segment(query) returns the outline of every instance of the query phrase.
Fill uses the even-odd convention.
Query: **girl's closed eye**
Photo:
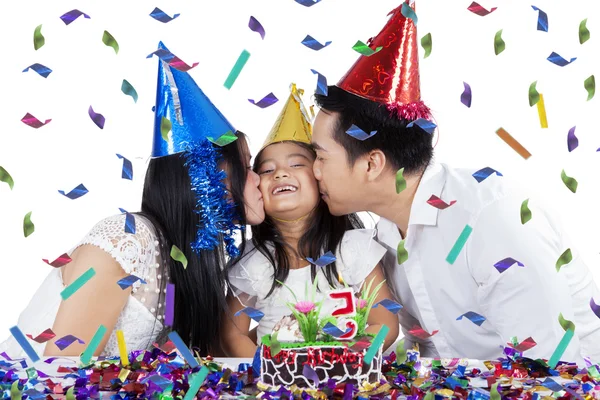
[[[258,175],[263,175],[269,173],[270,173],[274,170],[270,169],[263,169],[265,170],[260,170],[258,173]]]

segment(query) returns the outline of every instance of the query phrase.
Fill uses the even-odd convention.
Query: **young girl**
[[[254,169],[260,176],[260,189],[263,196],[266,218],[262,224],[252,228],[252,240],[245,255],[227,271],[232,291],[227,301],[233,315],[246,307],[253,307],[265,314],[256,328],[250,331],[250,317],[243,313],[236,317],[224,319],[223,347],[228,355],[238,357],[252,357],[263,335],[272,333],[274,327],[284,316],[292,314],[285,303],[293,301],[293,294],[278,282],[283,282],[298,296],[304,296],[306,286],[317,280],[317,301],[322,300],[330,288],[343,288],[343,282],[359,293],[364,283],[373,280],[373,287],[385,280],[379,263],[386,250],[374,240],[375,231],[363,229],[359,218],[354,214],[338,217],[331,215],[321,196],[312,168],[315,155],[309,144],[312,130],[298,90],[292,84],[292,93],[279,118],[254,162]],[[376,334],[384,323],[390,330],[384,342],[384,349],[390,346],[398,336],[398,321],[396,316],[381,306],[370,310],[367,332]],[[307,258],[317,259],[328,251],[333,251],[337,261],[322,268],[310,263]],[[375,301],[391,298],[388,287],[384,284]],[[335,305],[325,302],[320,316],[329,315]]]

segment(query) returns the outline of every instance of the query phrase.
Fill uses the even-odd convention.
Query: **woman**
[[[172,327],[189,346],[198,349],[201,355],[220,351],[218,339],[222,316],[226,310],[224,277],[225,249],[233,259],[240,253],[233,243],[234,230],[241,230],[244,239],[244,224],[259,224],[264,218],[262,198],[258,189],[259,179],[250,166],[250,154],[244,134],[238,132],[237,140],[221,147],[208,141],[207,137],[219,137],[222,133],[235,130],[198,87],[188,74],[174,69],[160,60],[158,81],[153,154],[146,175],[142,199],[142,211],[133,215],[123,214],[107,218],[98,223],[70,254],[72,262],[51,272],[19,319],[19,326],[23,332],[36,335],[51,327],[57,339],[72,335],[79,339],[62,351],[52,339],[44,345],[31,342],[40,356],[75,356],[82,353],[101,325],[107,330],[93,355],[117,355],[118,347],[115,331],[122,330],[129,350],[144,349],[152,345],[160,333],[170,329],[164,325],[166,282],[175,286],[174,310]],[[94,267],[95,275],[69,298],[61,301],[60,292],[90,268]],[[5,351],[12,357],[24,356],[15,340],[11,338],[0,346],[0,352]],[[116,283],[129,275],[142,279],[123,289]],[[167,115],[172,121],[172,130],[166,136],[161,128]],[[170,256],[175,245],[186,258]]]

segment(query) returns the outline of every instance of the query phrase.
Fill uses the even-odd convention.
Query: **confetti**
[[[262,39],[264,40],[265,36],[265,30],[261,23],[254,17],[252,16],[251,15],[248,26],[252,31],[259,33]]]
[[[532,5],[532,8],[534,11],[538,11],[538,13],[537,30],[540,31],[548,32],[548,26],[549,28],[548,21],[548,17],[546,13],[537,7]]]
[[[118,209],[122,212],[121,213],[126,213],[126,217],[124,230],[126,233],[135,234],[136,232],[136,228],[134,215],[121,208]]]
[[[302,5],[306,7],[310,7],[320,2],[322,0],[295,0],[297,3]]]
[[[88,113],[93,122],[101,129],[103,129],[105,122],[105,117],[101,114],[94,112],[94,111],[91,105],[90,106],[88,110]]]
[[[548,377],[542,382],[542,386],[547,388],[553,391],[554,392],[559,392],[564,390],[565,388],[549,377]]]
[[[227,89],[231,89],[236,80],[247,62],[250,56],[250,54],[247,50],[243,50],[237,60],[235,64],[229,74],[224,84]]]
[[[21,331],[18,326],[13,326],[10,330],[12,335],[30,359],[34,363],[40,360],[40,358],[26,338]]]
[[[64,253],[53,261],[51,262],[50,263],[48,259],[42,259],[45,263],[55,268],[59,268],[64,266],[65,265],[66,265],[72,261],[71,257],[66,253]]]
[[[75,293],[88,282],[91,278],[95,276],[95,271],[93,267],[91,267],[68,286],[60,293],[62,300],[66,300],[70,297]]]
[[[534,340],[533,338],[529,337],[522,342],[515,345],[508,344],[509,346],[522,353],[536,346],[537,344]],[[515,341],[516,343],[516,339],[515,337]]]
[[[0,182],[4,182],[8,185],[11,190],[14,188],[14,181],[12,177],[6,170],[6,169],[1,166],[0,167]]]
[[[82,184],[81,184],[76,187],[76,188],[72,189],[69,193],[65,194],[66,193],[62,190],[58,190],[59,193],[72,200],[74,200],[81,197],[89,192],[86,187]]]
[[[306,35],[306,36],[302,41],[301,43],[307,47],[313,50],[318,51],[326,47],[332,43],[331,41],[327,41],[324,45],[322,44],[311,36],[310,35]]]
[[[586,19],[582,20],[579,26],[579,40],[580,44],[582,44],[586,42],[590,37],[590,33],[586,26],[587,21],[587,17]]]
[[[343,331],[336,326],[331,323],[332,322],[327,322],[325,326],[322,329],[323,332],[331,336],[338,338],[346,334],[351,328],[346,332]]]
[[[166,289],[165,312],[164,321],[166,326],[173,326],[174,320],[174,314],[175,292],[175,285],[171,283],[168,283]]]
[[[548,128],[548,124],[547,117],[544,100],[543,94],[539,94],[539,100],[537,104],[537,108],[540,122],[541,128]]]
[[[33,336],[29,334],[25,335],[30,339],[36,342],[41,344],[46,342],[55,337],[56,336],[52,329],[48,328],[37,336],[38,337],[31,337]]]
[[[401,10],[402,15],[407,18],[413,20],[413,22],[416,26],[418,23],[418,18],[414,10],[408,3],[404,2],[403,2]]]
[[[371,345],[371,341],[359,340],[350,347],[353,351],[360,352],[361,352],[366,349]]]
[[[164,49],[159,49],[151,53],[145,58],[151,58],[154,54],[160,59],[165,62],[171,67],[183,72],[186,72],[197,66],[199,63],[197,62],[193,63],[191,67],[179,58],[169,51]]]
[[[129,275],[125,277],[120,279],[117,283],[121,288],[123,290],[124,290],[130,287],[135,283],[138,281],[141,281],[141,284],[146,284],[148,283],[141,278],[140,278],[134,275]]]
[[[405,247],[405,240],[401,240],[398,245],[397,248],[397,261],[398,265],[400,265],[407,261],[409,256],[407,249]]]
[[[20,120],[25,124],[34,128],[37,129],[51,122],[51,119],[48,119],[44,121],[46,122],[42,122],[35,117],[29,113],[25,113],[27,114]]]
[[[278,334],[278,331],[271,334],[270,340],[271,350],[271,356],[275,356],[281,352],[281,345],[277,338]]]
[[[576,193],[577,188],[578,184],[577,180],[566,175],[564,168],[561,173],[561,178],[566,187],[574,193]]]
[[[155,6],[155,8],[149,15],[156,20],[161,22],[163,23],[167,23],[175,19],[180,15],[179,13],[175,14],[174,14],[172,18],[159,8]]]
[[[306,260],[315,265],[321,268],[322,268],[336,261],[336,257],[330,250],[323,255],[319,257],[316,261],[309,257],[306,258]]]
[[[34,44],[34,49],[37,50],[42,47],[43,47],[45,43],[45,39],[41,32],[42,25],[40,25],[35,28],[34,32],[34,36],[33,40]]]
[[[576,57],[572,58],[568,61],[558,54],[554,52],[552,52],[550,56],[546,59],[556,65],[563,67],[573,62],[577,59]]]
[[[537,104],[540,100],[540,96],[538,92],[536,87],[537,83],[537,80],[530,85],[529,90],[529,103],[530,107]]]
[[[356,125],[352,124],[352,126],[345,132],[349,135],[355,138],[356,139],[363,141],[371,137],[377,133],[377,130],[373,131],[369,134],[364,131]]]
[[[430,56],[432,49],[432,37],[431,33],[427,34],[421,38],[421,45],[425,51],[424,58],[426,58]]]
[[[186,269],[188,264],[188,261],[186,257],[182,251],[175,245],[173,245],[171,249],[170,255],[173,260],[178,261],[182,264],[184,269]]]
[[[384,46],[380,46],[375,49],[375,50],[371,49],[368,45],[363,42],[359,40],[353,45],[352,49],[364,56],[368,57],[380,51],[383,47]]]
[[[133,174],[132,165],[131,161],[119,154],[115,154],[118,158],[123,160],[122,173],[122,178],[125,179],[132,180],[133,178]]]
[[[74,9],[64,14],[60,17],[63,22],[67,25],[68,25],[75,21],[76,19],[82,15],[87,19],[90,19],[90,16],[76,9]]]
[[[505,271],[516,263],[519,267],[524,267],[524,264],[510,257],[508,257],[494,264],[494,267],[497,269],[499,273],[501,273],[505,272]]]
[[[208,137],[208,140],[217,145],[221,147],[222,147],[231,143],[238,139],[238,138],[232,131],[228,131],[228,132],[222,135],[216,140],[215,141],[212,137]]]
[[[525,159],[531,158],[531,153],[526,149],[515,139],[505,130],[503,128],[499,128],[496,132],[499,137],[514,150],[522,157]]]
[[[192,400],[196,398],[196,395],[204,382],[210,371],[206,366],[203,366],[201,370],[197,373],[193,375],[193,377],[190,382],[190,386],[184,397],[184,400]]]
[[[574,335],[575,327],[574,322],[567,320],[566,321],[560,312],[558,320],[561,326],[565,331],[564,335],[548,362],[548,365],[553,369],[555,368],[565,351]]]
[[[315,95],[316,94],[327,96],[328,95],[328,91],[327,80],[325,76],[321,74],[317,71],[311,68],[311,72],[318,75],[317,87],[315,91]]]
[[[486,179],[491,175],[495,173],[498,176],[503,176],[501,173],[489,167],[486,167],[482,169],[475,172],[472,176],[480,183]]]
[[[593,296],[590,300],[590,307],[594,313],[599,319],[600,317],[600,305],[596,304],[594,301]]]
[[[81,344],[85,344],[86,343],[82,340],[72,335],[67,335],[57,340],[53,343],[62,351],[68,347],[73,343],[76,341]]]
[[[135,103],[137,103],[138,97],[137,91],[135,89],[126,79],[123,79],[122,83],[121,90],[125,95],[128,95],[132,97]]]
[[[320,380],[316,372],[310,365],[304,363],[302,375],[306,377],[309,380],[313,381],[315,387],[318,387]]]
[[[521,222],[523,225],[532,219],[532,214],[528,206],[529,199],[525,199],[521,205],[520,214]]]
[[[498,388],[499,382],[495,382],[497,383],[492,384],[490,390],[490,400],[501,400],[501,397],[498,391]]]
[[[118,343],[119,353],[122,367],[123,366],[124,367],[129,365],[128,355],[126,347],[126,344],[123,332],[122,330],[116,330],[116,335]]]
[[[168,142],[169,141],[168,136],[169,132],[171,131],[172,125],[171,121],[165,117],[161,117],[161,126],[160,124],[161,135],[163,139],[164,140]]]
[[[389,311],[394,314],[396,314],[404,307],[395,301],[388,299],[383,299],[372,306],[372,308],[376,308],[380,305],[387,309]]]
[[[25,215],[23,225],[24,237],[26,238],[32,234],[35,230],[35,226],[31,220],[31,216],[32,212],[30,212]]]
[[[405,190],[407,186],[407,183],[403,175],[404,169],[405,168],[402,168],[397,171],[396,176],[396,193],[398,194]]]
[[[471,108],[472,96],[471,88],[469,84],[465,82],[463,82],[464,86],[464,90],[462,94],[461,95],[461,103],[465,105],[466,107]]]
[[[105,326],[101,324],[92,338],[88,345],[84,351],[81,355],[80,359],[83,364],[86,365],[90,364],[93,355],[96,350],[100,344],[101,341],[107,330]]]
[[[176,331],[173,331],[168,334],[169,339],[173,342],[183,357],[188,363],[192,368],[200,366],[187,346]]]
[[[451,206],[456,203],[456,200],[452,200],[450,203],[446,203],[438,197],[436,195],[432,195],[427,201],[427,203],[438,209],[443,210]]]
[[[105,30],[103,34],[102,41],[106,46],[111,47],[113,48],[116,54],[118,54],[119,48],[119,46],[116,40],[109,32]]]
[[[29,66],[22,71],[22,72],[26,72],[30,69],[34,70],[36,72],[41,76],[45,78],[47,78],[52,71],[51,69],[41,64],[37,63],[36,63]]]
[[[384,341],[386,336],[389,331],[389,329],[386,325],[382,325],[379,331],[373,340],[372,339],[371,345],[367,351],[363,359],[363,363],[369,364],[371,363],[375,355]]]
[[[423,118],[421,118],[409,123],[406,128],[411,128],[415,125],[416,125],[424,131],[429,134],[433,134],[434,131],[437,126],[436,124],[428,120]]]
[[[256,102],[252,99],[248,99],[249,102],[263,109],[268,107],[274,104],[278,101],[278,98],[271,92],[262,98],[260,101]]]
[[[467,9],[475,14],[479,15],[480,16],[485,16],[491,13],[497,9],[497,7],[492,7],[489,11],[474,1],[471,4]]]
[[[589,76],[584,82],[584,87],[588,93],[587,101],[591,100],[594,97],[595,93],[595,79],[594,75]]]
[[[579,143],[578,139],[575,135],[575,131],[576,127],[572,127],[569,131],[568,134],[567,143],[568,147],[568,151],[571,152],[578,147]]]
[[[467,224],[461,233],[448,255],[446,261],[452,265],[456,260],[461,251],[470,235],[472,231],[472,227]]]
[[[475,324],[479,326],[481,326],[486,319],[482,316],[479,314],[472,311],[469,311],[459,316],[456,320],[462,320],[464,316],[465,317]]]
[[[503,30],[499,30],[495,35],[494,42],[494,51],[497,56],[505,50],[505,43],[501,37]]]
[[[559,272],[561,268],[565,265],[569,264],[572,260],[572,253],[570,248],[569,248],[563,252],[559,258],[556,263],[556,271]]]

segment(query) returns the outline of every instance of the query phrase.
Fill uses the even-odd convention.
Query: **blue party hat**
[[[216,139],[229,132],[236,133],[235,129],[198,86],[190,75],[177,69],[170,65],[171,60],[176,58],[166,47],[163,43],[159,42],[158,51],[154,53],[160,58],[159,62],[152,157],[160,157],[184,152],[192,145],[210,137]]]

